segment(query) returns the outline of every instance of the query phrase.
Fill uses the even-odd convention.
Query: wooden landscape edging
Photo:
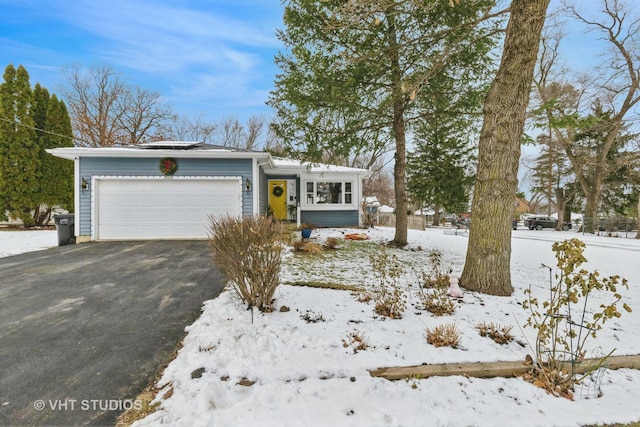
[[[482,378],[497,377],[509,377],[523,374],[531,370],[531,365],[521,361],[507,361],[503,362],[484,362],[421,365],[401,367],[384,367],[369,371],[372,377],[381,377],[390,380],[397,380],[409,378],[416,379],[427,378],[433,376],[450,376],[457,375]],[[604,366],[609,369],[618,369],[623,368],[640,369],[640,355],[633,355],[629,356],[610,356]],[[582,373],[599,359],[586,359],[576,367],[576,373]]]

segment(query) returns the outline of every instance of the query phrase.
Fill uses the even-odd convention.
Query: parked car
[[[525,227],[527,227],[531,230],[535,229],[537,230],[541,230],[544,228],[553,228],[555,229],[558,223],[558,220],[554,218],[546,216],[534,216],[526,219],[524,223]],[[563,230],[568,230],[572,228],[571,223],[565,222],[562,227]]]
[[[470,228],[471,220],[468,218],[458,218],[453,225],[458,228]]]

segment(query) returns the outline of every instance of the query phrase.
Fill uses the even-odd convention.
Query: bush
[[[283,248],[280,239],[282,227],[269,217],[247,217],[243,218],[224,216],[211,218],[209,245],[213,261],[231,286],[245,303],[262,311],[271,311],[273,295],[280,281],[279,275],[281,266]]]
[[[460,344],[460,332],[454,322],[442,325],[437,325],[434,329],[426,328],[425,332],[425,336],[428,343],[436,347],[448,346],[457,349]]]
[[[549,270],[549,299],[541,302],[533,295],[531,287],[525,291],[526,297],[522,304],[522,308],[531,312],[525,326],[534,328],[537,332],[535,351],[536,363],[532,374],[526,378],[557,396],[572,397],[574,385],[578,385],[604,364],[612,351],[578,375],[575,368],[585,357],[587,340],[597,338],[597,332],[607,320],[621,317],[618,304],[622,300],[622,296],[617,290],[618,285],[628,289],[627,280],[616,275],[608,277],[600,278],[599,272],[590,272],[584,269],[577,269],[587,260],[583,255],[585,243],[576,238],[552,244],[552,248],[556,258],[558,271],[555,275],[555,285],[551,276],[553,268],[546,266]],[[601,303],[598,308],[588,306],[589,297],[595,290],[602,299],[610,298],[610,302]],[[621,308],[630,313],[632,309],[624,302]]]
[[[479,332],[482,337],[489,337],[494,341],[499,344],[507,344],[513,340],[513,337],[510,333],[513,327],[514,326],[503,326],[492,323],[488,324],[484,322],[481,322],[476,325],[476,328]]]
[[[370,254],[370,261],[375,280],[374,286],[371,290],[372,295],[375,305],[374,311],[379,314],[394,319],[401,319],[406,308],[406,296],[400,286],[399,281],[404,272],[403,268],[400,264],[397,256],[388,254],[384,246],[380,246],[380,251]]]
[[[328,237],[326,240],[324,245],[326,249],[331,250],[336,249],[340,242],[341,241],[337,238],[333,237]]]

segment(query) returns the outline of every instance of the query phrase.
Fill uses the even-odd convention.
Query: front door
[[[287,220],[287,184],[286,180],[269,180],[269,205],[270,207],[276,220]]]

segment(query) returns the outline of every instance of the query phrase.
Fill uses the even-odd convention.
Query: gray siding
[[[109,158],[81,157],[79,165],[79,181],[83,178],[90,182],[92,176],[163,176],[159,168],[160,158]],[[255,181],[252,175],[252,159],[214,159],[176,158],[178,168],[174,176],[242,176],[243,182],[247,179]],[[80,193],[79,219],[80,223],[80,235],[91,235],[91,195],[93,188]],[[243,214],[248,216],[253,214],[253,201],[252,192],[245,191],[243,183],[242,200]],[[258,191],[254,187],[252,191]]]
[[[301,211],[301,223],[310,223],[317,227],[330,227],[353,226],[359,226],[359,211],[355,210],[342,210],[338,211]]]

